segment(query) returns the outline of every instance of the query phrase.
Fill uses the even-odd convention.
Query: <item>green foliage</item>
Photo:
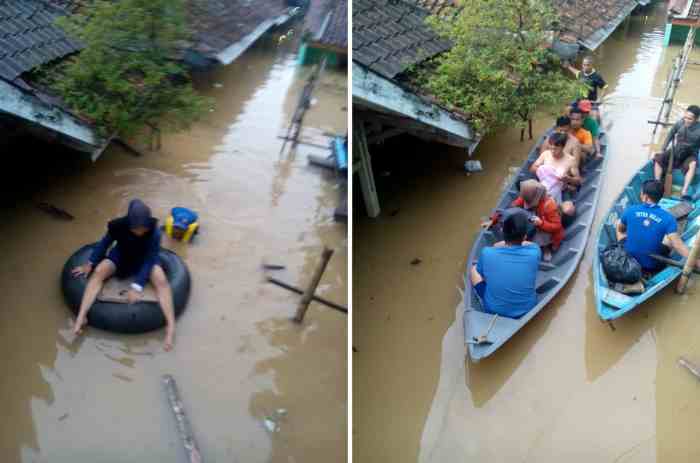
[[[177,60],[189,35],[187,27],[184,0],[121,0],[117,2],[100,0],[93,0],[77,14],[59,19],[58,23],[68,34],[81,40],[87,47],[48,76],[49,85],[60,94],[69,106],[79,114],[94,121],[103,137],[114,133],[127,138],[140,133],[145,126],[174,131],[186,129],[203,115],[213,105],[210,100],[197,95],[192,87],[189,74]]]
[[[586,88],[582,83],[563,73],[557,56],[547,48],[557,17],[549,0],[461,0],[464,7],[461,14],[452,22],[430,17],[430,22],[437,31],[455,45],[449,51],[435,58],[429,67],[415,72],[418,83],[444,104],[455,107],[469,115],[474,126],[480,133],[487,133],[501,126],[514,126],[523,127],[536,111],[563,104],[585,94]]]

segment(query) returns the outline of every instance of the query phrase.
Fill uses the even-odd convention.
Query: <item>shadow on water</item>
[[[467,360],[465,375],[465,382],[471,393],[473,404],[478,408],[486,404],[507,382],[523,361],[530,353],[534,345],[544,336],[553,320],[570,295],[574,286],[571,280],[550,303],[548,307],[535,317],[497,351],[489,357],[476,363]]]
[[[54,392],[51,381],[63,381],[54,370],[59,348],[70,344],[53,328],[67,317],[67,313],[46,305],[46,297],[43,291],[23,290],[26,281],[35,280],[37,287],[48,288],[54,298],[61,299],[50,259],[43,250],[48,243],[29,243],[20,238],[26,224],[38,222],[61,234],[67,223],[46,216],[34,206],[41,200],[44,189],[58,178],[70,176],[73,169],[80,168],[84,161],[69,152],[27,136],[17,136],[4,145],[4,170],[9,181],[3,184],[0,199],[0,233],[3,237],[0,250],[4,257],[0,263],[0,272],[3,276],[0,286],[3,302],[0,312],[0,351],[5,353],[2,364],[4,380],[0,380],[0,395],[4,402],[3,419],[0,428],[0,446],[7,461],[21,461],[23,455],[40,452],[40,445],[32,410],[35,399],[51,406],[54,401]],[[22,333],[30,341],[20,345],[16,344],[16,333]],[[64,162],[58,162],[65,155]]]

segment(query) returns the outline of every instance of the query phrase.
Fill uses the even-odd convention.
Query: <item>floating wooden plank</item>
[[[162,379],[167,397],[175,418],[179,434],[183,444],[189,463],[201,463],[202,459],[189,422],[185,413],[174,378],[170,375],[163,375]]]
[[[293,292],[301,295],[305,292],[299,288],[285,282],[274,277],[268,276],[267,279],[268,282]],[[327,306],[347,314],[349,309],[341,305],[318,296],[314,295],[312,299]]]

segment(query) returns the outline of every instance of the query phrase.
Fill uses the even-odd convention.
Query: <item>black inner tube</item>
[[[164,326],[166,322],[159,304],[151,301],[141,301],[134,304],[101,301],[96,300],[87,315],[89,325],[103,330],[120,333],[142,333],[156,330]],[[175,316],[177,317],[183,312],[189,298],[191,283],[190,274],[185,264],[178,255],[168,249],[161,249],[159,256],[161,265],[171,286]],[[77,316],[82,298],[87,284],[87,279],[83,277],[76,278],[71,275],[72,269],[87,262],[96,243],[82,247],[71,256],[64,265],[61,277],[61,284],[65,300],[73,313]]]

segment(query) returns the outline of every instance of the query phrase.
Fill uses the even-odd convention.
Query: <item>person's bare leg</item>
[[[473,286],[475,286],[481,282],[484,281],[482,276],[480,275],[476,269],[476,265],[472,265],[471,269],[470,270],[470,279]]]
[[[655,180],[661,180],[661,178],[663,174],[663,169],[659,162],[654,161],[654,176]]]
[[[166,320],[166,336],[164,344],[164,349],[169,352],[172,348],[175,331],[175,320],[172,294],[170,286],[165,274],[161,266],[155,265],[151,271],[150,280],[155,288],[158,300],[162,311]]]
[[[73,333],[77,335],[81,334],[83,326],[87,323],[87,314],[103,286],[104,282],[112,276],[116,270],[114,263],[108,259],[103,259],[97,266],[89,278],[88,283],[84,292],[79,312],[73,327]]]
[[[688,169],[685,175],[683,188],[681,195],[686,195],[688,191],[689,187],[693,180],[696,172],[697,162],[692,162],[688,164]]]
[[[573,216],[575,215],[575,211],[576,209],[574,203],[571,201],[564,201],[562,204],[562,210],[563,214],[565,214],[569,216]]]

